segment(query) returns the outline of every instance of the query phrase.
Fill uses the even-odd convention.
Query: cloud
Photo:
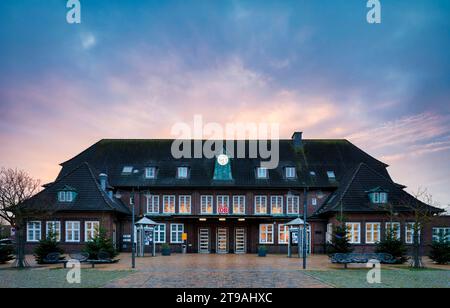
[[[82,33],[80,36],[81,44],[84,50],[88,50],[95,46],[96,44],[96,38],[92,33],[88,32],[89,33]]]

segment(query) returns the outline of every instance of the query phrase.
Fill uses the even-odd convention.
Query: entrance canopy
[[[146,217],[143,217],[143,218],[139,220],[139,221],[134,224],[137,225],[149,225],[154,226],[159,224],[150,219]]]
[[[297,218],[285,224],[287,226],[297,226],[304,225],[304,221],[300,218]],[[308,226],[308,223],[307,224]]]

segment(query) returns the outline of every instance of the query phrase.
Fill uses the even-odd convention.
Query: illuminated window
[[[273,244],[273,224],[260,224],[259,233],[259,243],[262,244]]]
[[[366,238],[365,242],[368,244],[372,244],[376,243],[380,241],[380,232],[381,224],[379,223],[366,223],[365,228],[366,226]]]
[[[201,214],[212,214],[213,212],[213,196],[211,195],[202,195],[201,198]]]
[[[299,212],[299,196],[293,195],[288,195],[286,199],[287,209],[287,214],[298,214]]]
[[[405,243],[409,244],[413,244],[414,242],[414,231],[415,223],[411,222],[405,224]],[[420,241],[420,231],[419,229],[418,238],[419,243]]]
[[[347,236],[349,240],[349,243],[354,244],[358,244],[361,242],[360,231],[360,223],[346,223],[347,232]]]
[[[163,212],[166,213],[175,213],[175,196],[171,195],[166,195],[164,196],[163,197]]]
[[[255,196],[255,201],[254,208],[255,214],[267,214],[267,197],[265,196]]]
[[[283,225],[284,224],[279,224],[278,227],[278,244],[288,244],[289,240],[289,226]]]
[[[179,198],[179,213],[182,214],[190,214],[191,212],[191,196],[189,195],[180,195]]]
[[[245,196],[241,195],[237,195],[233,196],[233,214],[245,214]]]
[[[225,195],[218,195],[216,205],[217,203],[217,213],[220,214],[229,214],[229,196]]]
[[[272,215],[283,214],[283,196],[271,196],[271,213]]]

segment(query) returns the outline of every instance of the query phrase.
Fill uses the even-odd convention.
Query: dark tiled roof
[[[99,185],[98,179],[95,177],[93,172],[87,163],[82,163],[67,174],[61,177],[54,182],[47,185],[45,189],[36,195],[24,204],[24,208],[31,207],[38,205],[41,206],[45,203],[45,207],[54,211],[113,211],[127,214],[131,213],[126,206],[119,200],[115,198],[113,200],[108,197],[107,193],[103,191]],[[57,196],[58,191],[63,190],[67,190],[68,186],[72,190],[76,192],[76,197],[73,202],[59,202]]]
[[[411,211],[412,208],[418,206],[429,207],[430,211],[439,212],[442,210],[427,205],[421,202],[405,191],[403,190],[402,186],[393,182],[364,163],[361,163],[346,174],[342,179],[340,187],[330,196],[328,200],[316,213],[316,215],[323,214],[329,212],[337,212],[341,211],[341,207],[344,212],[371,212],[375,211],[386,210],[386,206],[382,209],[383,205],[370,203],[368,192],[375,189],[388,192],[388,203],[392,206],[394,210],[399,212],[404,211]]]
[[[189,186],[193,187],[228,186],[273,188],[280,187],[302,187],[306,185],[312,187],[333,188],[337,187],[345,174],[362,162],[366,164],[387,178],[390,177],[386,169],[387,165],[375,159],[346,140],[303,140],[303,147],[299,150],[294,149],[291,140],[280,140],[279,144],[280,154],[279,168],[269,170],[269,179],[259,181],[255,176],[255,168],[260,165],[260,159],[240,158],[231,159],[233,181],[222,182],[213,180],[215,159],[174,159],[171,154],[171,147],[173,140],[125,140],[103,139],[73,158],[61,164],[63,168],[58,177],[59,179],[85,161],[98,173],[103,172],[108,174],[109,183],[115,187],[143,187],[147,186],[158,187],[180,187]],[[190,166],[190,178],[186,180],[176,179],[176,166]],[[284,179],[283,172],[285,166],[296,166],[298,175],[296,180]],[[157,179],[144,179],[144,168],[148,166],[154,166],[158,168]],[[140,172],[123,175],[122,170],[124,166],[132,166]],[[327,176],[327,170],[336,172],[336,180],[330,180]],[[316,175],[312,176],[309,171],[314,171]],[[248,150],[248,141],[245,146]]]

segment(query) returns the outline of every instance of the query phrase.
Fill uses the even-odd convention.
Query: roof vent
[[[302,138],[302,132],[294,132],[292,136],[292,140],[294,148],[295,149],[301,149],[303,145]]]

